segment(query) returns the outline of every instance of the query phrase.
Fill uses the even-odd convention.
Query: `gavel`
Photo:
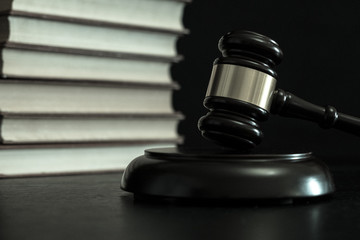
[[[360,136],[360,119],[355,117],[340,113],[332,106],[321,107],[306,101],[292,94],[281,89],[276,89],[278,76],[274,68],[282,61],[283,53],[278,44],[268,37],[251,31],[233,31],[224,35],[219,41],[218,47],[223,55],[214,61],[209,84],[204,101],[204,106],[210,111],[199,119],[198,126],[202,136],[221,145],[239,150],[247,150],[259,145],[264,135],[258,123],[268,119],[271,113],[283,116],[307,120],[318,123],[324,129],[334,128]]]
[[[199,120],[198,127],[204,137],[234,150],[213,148],[203,149],[181,147],[152,149],[145,150],[145,154],[134,159],[125,170],[120,188],[133,193],[139,199],[163,199],[194,200],[267,200],[271,199],[284,203],[289,203],[296,199],[327,196],[334,192],[335,188],[330,171],[322,161],[318,159],[311,153],[278,152],[266,153],[252,153],[247,151],[261,142],[263,134],[258,122],[268,120],[270,113],[314,121],[324,128],[336,128],[360,135],[360,119],[339,113],[332,106],[322,107],[316,106],[280,89],[276,89],[277,74],[273,68],[281,62],[283,54],[277,43],[266,36],[247,31],[233,31],[223,36],[219,42],[219,48],[223,55],[215,60],[204,103],[209,112]]]

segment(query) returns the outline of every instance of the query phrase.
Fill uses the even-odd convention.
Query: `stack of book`
[[[2,0],[0,4],[0,40],[1,44],[0,83],[1,138],[0,155],[0,177],[99,172],[122,170],[136,156],[141,155],[145,148],[174,145],[182,141],[177,132],[177,125],[183,116],[173,110],[172,103],[172,91],[180,87],[171,79],[170,66],[181,59],[176,50],[176,42],[179,36],[187,33],[182,24],[182,15],[185,4],[189,1],[159,0]]]

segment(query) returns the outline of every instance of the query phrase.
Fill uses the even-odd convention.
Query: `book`
[[[139,142],[137,143],[90,144],[77,144],[67,145],[63,144],[37,145],[0,145],[0,178],[39,176],[59,175],[82,174],[110,172],[118,172],[123,171],[130,161],[143,154],[145,149],[152,148],[174,146],[178,142],[155,142]]]
[[[14,79],[2,79],[0,82],[0,108],[2,114],[11,113],[34,114],[49,113],[53,114],[57,113],[68,114],[120,114],[118,113],[166,114],[173,113],[172,98],[172,91],[178,88],[178,85],[174,83],[168,84],[160,84],[122,83],[113,83],[85,82],[53,80],[46,80],[28,79],[24,80]]]
[[[53,79],[76,79],[80,80],[84,79],[102,81],[126,81],[139,82],[168,83],[172,81],[170,71],[171,63],[179,60],[174,58],[151,57],[129,54],[121,54],[119,53],[77,49],[43,46],[39,46],[10,43],[5,43],[0,49],[1,64],[0,65],[0,73],[3,78],[13,77]]]
[[[46,143],[109,142],[163,141],[174,142],[178,138],[177,131],[177,124],[183,115],[179,114],[102,114],[104,115],[76,114],[69,115],[63,114],[6,114],[2,116],[0,134],[1,142],[5,144],[23,144]]]
[[[0,11],[7,12],[12,11],[27,12],[48,15],[61,16],[69,18],[86,19],[108,22],[121,23],[132,25],[144,26],[148,28],[153,28],[168,29],[178,31],[185,31],[182,22],[182,17],[184,6],[189,1],[169,0],[101,0],[51,0],[2,0],[0,3]]]
[[[35,13],[13,12],[8,12],[0,16],[0,42],[7,42],[34,45],[38,45],[95,50],[112,52],[129,53],[170,57],[176,57],[177,53],[176,48],[176,42],[180,33],[154,29],[148,29],[143,27],[127,26],[119,24],[80,20],[76,19],[69,21],[69,19],[50,16],[40,15]]]
[[[182,15],[185,4],[189,1],[173,0],[1,0],[0,5],[0,112],[1,116],[0,133],[0,177],[36,176],[117,171],[122,171],[133,158],[142,154],[146,148],[172,146],[183,142],[177,131],[177,125],[183,117],[180,113],[175,112],[172,105],[172,92],[180,87],[172,78],[170,69],[173,64],[182,60],[182,56],[177,54],[176,41],[180,36],[189,32],[182,24]]]

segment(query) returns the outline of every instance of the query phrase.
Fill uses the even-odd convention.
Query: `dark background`
[[[209,142],[203,140],[197,128],[197,120],[207,112],[202,105],[214,59],[218,57],[217,42],[222,35],[231,30],[240,29],[255,31],[268,36],[278,42],[284,53],[284,60],[277,68],[279,77],[277,86],[311,102],[320,105],[332,105],[340,112],[360,117],[360,77],[359,73],[360,39],[360,1],[356,0],[331,1],[327,0],[278,1],[258,0],[245,1],[233,0],[221,0],[215,1],[195,0],[186,7],[183,20],[186,28],[190,29],[191,33],[178,41],[178,52],[184,56],[185,60],[174,66],[172,72],[174,79],[180,83],[183,88],[174,95],[174,108],[185,113],[186,119],[180,123],[179,132],[185,136],[185,146],[213,146]],[[273,115],[268,121],[262,124],[265,135],[265,139],[259,148],[282,149],[289,151],[313,151],[316,155],[329,156],[360,156],[360,138],[352,135],[334,130],[323,130],[316,124],[299,120],[289,119]]]

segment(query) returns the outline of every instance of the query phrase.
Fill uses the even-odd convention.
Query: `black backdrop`
[[[174,94],[174,107],[185,114],[186,119],[179,124],[179,132],[185,137],[185,146],[213,146],[202,138],[197,128],[197,120],[207,112],[202,105],[210,74],[213,60],[219,56],[217,45],[218,39],[228,31],[236,29],[243,29],[255,31],[268,36],[278,42],[284,53],[284,60],[277,68],[279,76],[278,83],[279,87],[318,105],[333,105],[338,111],[360,117],[360,0],[344,0],[340,1],[330,0],[277,1],[261,0],[242,1],[238,0],[221,0],[215,1],[195,0],[186,7],[183,21],[186,28],[190,29],[191,33],[178,41],[178,52],[184,56],[185,60],[174,66],[172,72],[174,79],[181,84],[182,89]],[[315,124],[299,120],[289,119],[273,115],[268,121],[262,124],[265,135],[265,139],[259,148],[282,149],[289,151],[312,151],[319,155],[328,156],[360,156],[360,138],[352,135],[334,130],[323,130]]]

